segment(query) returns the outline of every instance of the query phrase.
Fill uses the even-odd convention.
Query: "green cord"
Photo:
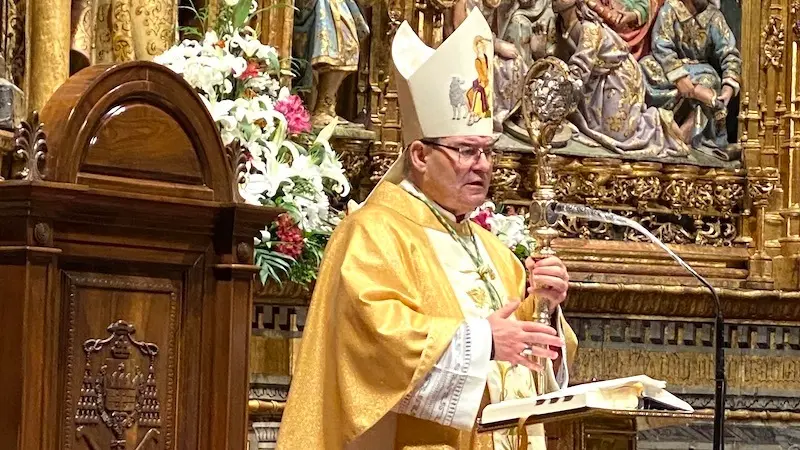
[[[418,194],[414,192],[408,192],[413,196],[423,202],[431,211],[448,232],[453,239],[461,245],[461,246],[470,257],[476,269],[476,272],[485,285],[491,300],[491,308],[496,311],[502,306],[502,302],[498,293],[489,280],[494,277],[493,271],[484,263],[479,251],[475,237],[470,226],[467,225],[471,239],[472,249],[470,249],[466,239],[458,235],[447,219],[443,217],[441,213],[435,205],[423,195]]]

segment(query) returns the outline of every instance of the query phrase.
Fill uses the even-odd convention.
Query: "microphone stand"
[[[529,70],[522,85],[521,106],[522,116],[533,147],[536,163],[533,179],[534,191],[530,209],[529,228],[538,245],[534,257],[541,257],[555,254],[550,245],[551,241],[559,235],[553,226],[559,215],[584,218],[634,228],[660,247],[710,291],[714,299],[715,315],[713,344],[715,348],[715,392],[713,450],[724,450],[724,408],[726,391],[724,349],[724,323],[720,300],[714,287],[668,247],[645,228],[633,220],[608,212],[595,210],[587,206],[557,203],[555,197],[555,179],[551,162],[551,143],[554,135],[568,115],[575,111],[577,104],[576,97],[581,87],[581,81],[572,76],[566,63],[555,57],[549,56],[536,61]],[[548,305],[538,302],[533,320],[544,322],[550,319]]]
[[[709,290],[714,300],[715,317],[713,342],[714,346],[714,361],[715,373],[713,450],[724,450],[724,422],[726,386],[724,351],[724,319],[720,300],[716,291],[713,286],[687,263],[656,237],[640,224],[630,219],[610,212],[597,210],[584,205],[569,204],[554,202],[547,203],[544,216],[547,222],[552,225],[556,223],[558,216],[563,216],[581,218],[592,221],[596,221],[629,227],[638,231],[661,248]],[[534,214],[532,210],[531,214],[532,218]]]

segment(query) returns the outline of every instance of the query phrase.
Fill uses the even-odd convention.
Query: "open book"
[[[481,425],[487,425],[514,420],[526,417],[563,412],[585,408],[592,408],[614,410],[631,410],[650,409],[693,412],[693,408],[687,403],[665,390],[666,382],[658,381],[644,375],[577,385],[551,393],[532,398],[505,401],[489,405],[484,408],[481,419]]]

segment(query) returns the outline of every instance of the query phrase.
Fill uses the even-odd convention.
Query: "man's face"
[[[428,140],[414,143],[409,150],[413,152],[411,169],[414,181],[426,196],[457,216],[471,212],[484,202],[488,193],[492,171],[492,162],[490,157],[495,138],[482,136],[462,136]]]

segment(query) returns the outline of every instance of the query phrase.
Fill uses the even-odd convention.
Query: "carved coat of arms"
[[[83,344],[86,362],[80,395],[76,410],[75,421],[78,440],[82,440],[93,450],[101,450],[100,446],[90,432],[90,428],[105,425],[113,435],[109,448],[113,450],[130,450],[128,444],[131,429],[147,430],[142,439],[131,449],[136,450],[145,450],[156,444],[160,435],[161,420],[155,370],[155,361],[159,351],[154,343],[140,342],[134,339],[135,327],[131,324],[121,320],[108,326],[110,336],[104,339],[88,339]]]

